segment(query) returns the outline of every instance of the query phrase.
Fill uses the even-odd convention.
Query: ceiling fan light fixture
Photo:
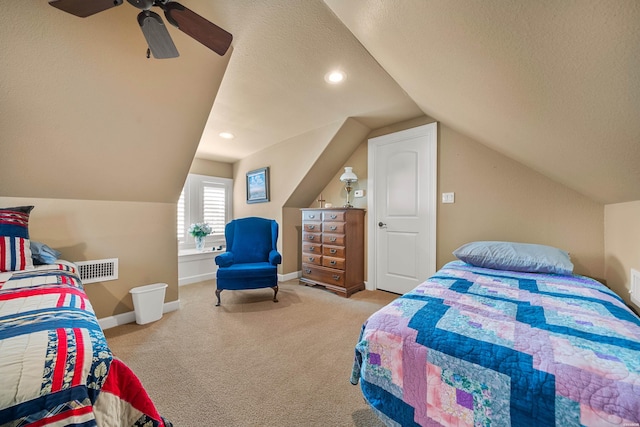
[[[343,82],[346,78],[346,73],[340,70],[335,70],[328,72],[325,76],[325,81],[328,83],[333,84],[337,84]]]

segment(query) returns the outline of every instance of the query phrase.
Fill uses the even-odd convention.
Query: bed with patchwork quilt
[[[518,271],[481,267],[458,260],[449,263],[412,291],[398,298],[372,315],[363,326],[356,348],[351,383],[360,385],[365,398],[383,422],[390,426],[640,426],[640,320],[613,291],[595,280],[578,275]]]
[[[135,426],[162,427],[165,423],[137,377],[123,362],[113,357],[83,287],[75,265],[64,260],[53,264],[32,266],[24,270],[0,272],[0,426]]]

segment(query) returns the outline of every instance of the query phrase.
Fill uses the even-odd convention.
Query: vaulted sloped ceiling
[[[325,2],[370,53],[420,107],[424,112],[445,124],[598,201],[608,203],[640,200],[640,2],[636,0],[559,0],[461,1],[439,0],[325,0]]]
[[[0,131],[0,196],[164,202],[175,202],[178,198],[231,53],[222,58],[174,28],[170,31],[181,56],[174,60],[146,59],[146,43],[136,20],[139,11],[127,3],[87,18],[78,18],[49,6],[46,0],[15,1],[0,0]],[[185,0],[183,4],[215,22],[216,9],[205,2]]]
[[[351,117],[357,118],[363,125],[373,129],[419,116],[423,114],[411,99],[363,47],[353,35],[321,0],[216,0],[222,21],[234,32],[234,53],[210,116],[198,152],[198,157],[232,162],[255,153],[265,148],[336,122],[342,122]],[[346,72],[348,78],[342,85],[330,86],[323,77],[334,68]],[[217,135],[222,131],[232,132],[237,137],[232,141],[223,140]]]
[[[135,19],[138,11],[127,3],[83,20],[50,7],[46,0],[0,1],[0,195],[11,196],[175,202],[197,148],[199,157],[232,162],[278,143],[351,117],[372,130],[424,114],[598,201],[609,204],[640,199],[640,0],[303,0],[218,0],[214,1],[180,0],[185,5],[234,34],[233,50],[223,59],[169,25],[169,30],[181,54],[179,59],[162,61],[145,58],[146,44]],[[347,81],[341,87],[328,87],[322,77],[333,66],[347,71]],[[238,134],[233,142],[221,141],[217,134],[224,129]]]

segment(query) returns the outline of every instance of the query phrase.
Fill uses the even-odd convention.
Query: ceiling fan
[[[138,16],[138,21],[147,42],[150,51],[156,59],[172,58],[180,56],[161,17],[150,9],[153,7],[158,7],[163,10],[168,22],[213,51],[222,56],[226,53],[232,41],[233,35],[177,2],[169,0],[126,0],[133,6],[142,10]],[[122,4],[124,0],[49,0],[49,5],[79,17],[86,17]]]

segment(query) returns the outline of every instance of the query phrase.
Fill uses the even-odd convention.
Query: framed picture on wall
[[[246,173],[247,203],[256,203],[267,202],[270,200],[269,195],[269,167],[264,167]]]

